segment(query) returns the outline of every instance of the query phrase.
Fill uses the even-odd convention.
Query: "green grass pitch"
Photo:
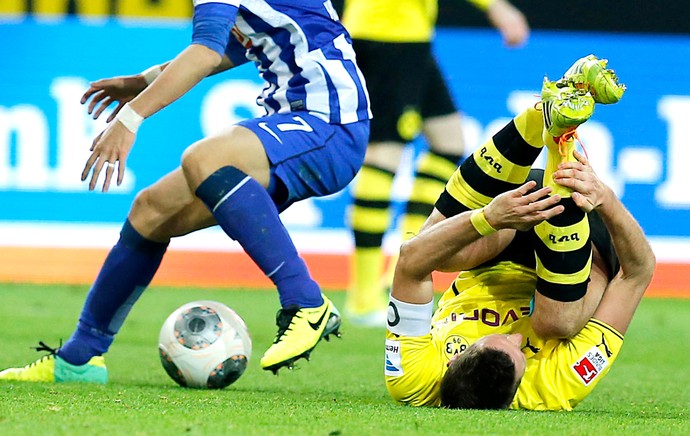
[[[278,376],[261,370],[257,362],[275,335],[274,318],[278,303],[275,291],[185,289],[156,287],[148,290],[134,308],[106,359],[110,373],[110,383],[106,386],[0,382],[0,435],[56,434],[201,434],[320,435],[492,434],[579,435],[591,434],[690,435],[690,300],[645,299],[627,335],[623,351],[607,377],[575,411],[569,413],[506,411],[456,411],[396,406],[388,398],[383,379],[384,329],[359,329],[344,323],[342,338],[320,343],[309,362],[301,360],[294,371],[281,370]],[[157,354],[157,334],[164,320],[178,305],[198,299],[218,300],[232,307],[247,321],[254,344],[254,355],[246,372],[236,383],[221,391],[192,390],[179,387],[164,373]],[[41,339],[54,346],[71,333],[87,291],[86,287],[18,285],[0,285],[0,368],[25,365],[41,356],[30,348]],[[331,291],[329,295],[340,308],[345,294]]]

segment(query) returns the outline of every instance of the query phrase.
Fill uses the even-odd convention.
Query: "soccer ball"
[[[159,334],[159,354],[164,369],[173,380],[183,387],[221,389],[235,382],[244,372],[251,355],[252,347],[251,339],[246,325],[240,316],[230,308],[221,303],[213,301],[196,301],[185,304],[173,312],[165,321]]]

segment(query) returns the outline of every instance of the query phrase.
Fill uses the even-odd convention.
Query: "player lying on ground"
[[[591,115],[591,96],[564,82],[554,89],[547,81],[543,94],[544,123],[540,111],[528,108],[465,162],[450,182],[436,206],[448,211],[462,207],[452,194],[466,200],[488,184],[498,189],[497,177],[477,177],[476,164],[489,155],[494,157],[491,167],[506,170],[502,176],[513,175],[512,182],[524,177],[514,161],[530,167],[534,148],[546,143],[550,157],[544,177],[546,187],[533,191],[537,184],[534,180],[494,197],[485,208],[445,215],[436,210],[425,230],[403,246],[394,280],[389,311],[385,371],[388,390],[396,401],[407,404],[468,408],[521,408],[535,410],[570,410],[591,392],[618,356],[625,331],[652,276],[655,258],[638,224],[612,192],[596,176],[585,158],[573,150],[574,144],[552,134],[559,129],[568,134]],[[564,285],[565,292],[584,282],[585,292],[577,306],[587,320],[573,337],[565,339],[545,339],[534,329],[535,319],[528,316],[534,291],[541,292],[542,281]],[[430,273],[435,270],[463,270],[443,296],[433,317],[433,289]],[[581,250],[590,253],[594,247],[584,281],[579,272],[562,274]],[[548,270],[542,265],[540,252],[546,244],[552,244]],[[580,247],[556,245],[565,235],[580,242]],[[586,213],[585,222],[573,219],[572,204]],[[549,306],[535,306],[535,316]],[[612,247],[601,222],[611,234]]]
[[[538,224],[534,229],[533,250],[521,250],[527,258],[524,264],[536,270],[537,279],[532,322],[536,332],[543,338],[566,338],[574,335],[582,328],[593,312],[594,307],[584,307],[591,260],[590,229],[585,212],[575,204],[568,189],[554,182],[552,176],[561,162],[574,161],[576,128],[592,116],[595,104],[615,104],[622,96],[625,90],[612,70],[605,69],[607,62],[590,55],[576,61],[560,80],[553,82],[545,78],[542,89],[542,101],[538,103],[539,109],[530,109],[521,114],[471,155],[452,175],[425,226],[468,210],[481,209],[500,193],[517,188],[525,182],[532,164],[545,146],[548,151],[543,185],[552,187],[552,193],[560,195],[563,212],[557,217]],[[513,233],[501,232],[493,238],[480,242],[467,254],[458,255],[464,262],[461,269],[469,269],[496,257],[506,245],[490,245],[494,239],[506,244],[512,240]],[[480,210],[474,216],[473,221],[484,234],[492,232]],[[522,246],[519,239],[515,245],[519,250]]]
[[[257,100],[267,113],[261,118],[243,121],[225,131],[197,142],[184,151],[181,166],[138,194],[122,230],[120,239],[108,256],[85,302],[76,331],[61,349],[33,365],[0,373],[0,378],[39,381],[107,381],[107,373],[102,356],[107,351],[130,310],[157,271],[171,238],[219,224],[229,237],[237,241],[276,286],[282,307],[277,314],[278,332],[274,342],[261,359],[261,368],[274,371],[308,355],[321,339],[337,333],[341,322],[337,311],[312,278],[278,215],[297,200],[336,193],[350,182],[362,164],[368,139],[370,114],[366,86],[356,63],[349,35],[338,20],[330,1],[316,0],[289,2],[274,0],[195,0],[192,43],[172,61],[149,69],[145,74],[95,81],[82,99],[97,118],[114,101],[118,102],[116,118],[94,141],[81,180],[90,179],[89,189],[95,189],[99,174],[105,169],[103,191],[107,191],[117,167],[117,184],[123,180],[128,156],[139,124],[186,93],[203,78],[249,61],[254,62],[266,83],[262,94]]]

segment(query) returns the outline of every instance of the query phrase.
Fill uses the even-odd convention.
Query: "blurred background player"
[[[266,111],[266,116],[241,122],[223,132],[196,142],[183,153],[181,166],[138,194],[116,244],[112,249],[88,295],[75,332],[60,350],[39,347],[52,353],[27,367],[2,371],[0,378],[33,381],[108,381],[103,357],[132,307],[156,273],[171,238],[217,224],[242,247],[277,288],[281,306],[276,319],[278,330],[274,342],[261,359],[261,368],[275,372],[282,367],[291,367],[297,359],[308,356],[322,338],[338,333],[341,319],[334,305],[321,292],[319,285],[313,280],[278,215],[297,200],[331,194],[347,186],[363,163],[371,116],[365,82],[355,62],[355,55],[348,35],[329,1],[307,0],[291,4],[275,0],[195,0],[192,42],[173,61],[152,67],[140,75],[120,77],[94,82],[82,99],[96,119],[113,101],[118,103],[110,125],[92,142],[91,153],[82,174],[82,181],[90,177],[89,190],[95,189],[101,172],[105,169],[102,190],[107,192],[116,169],[118,186],[124,178],[127,158],[141,122],[173,102],[206,77],[252,60],[266,83],[258,102]]]
[[[353,191],[354,203],[350,212],[349,223],[354,234],[355,252],[351,262],[351,282],[347,293],[346,314],[353,323],[371,326],[385,326],[386,290],[393,274],[384,274],[386,257],[382,249],[383,236],[392,224],[391,190],[405,145],[422,133],[429,149],[417,159],[414,174],[414,182],[401,219],[401,231],[403,240],[416,233],[429,215],[444,185],[466,152],[461,117],[452,99],[431,48],[438,6],[436,0],[345,0],[342,18],[353,39],[359,65],[367,81],[374,116],[364,165],[358,175]],[[522,13],[505,0],[467,0],[485,12],[489,20],[501,33],[505,44],[514,47],[524,44],[528,37],[530,29]]]
[[[606,373],[618,355],[625,332],[654,271],[654,256],[639,226],[610,189],[598,179],[585,158],[574,150],[573,130],[591,116],[594,103],[616,103],[626,89],[600,59],[590,56],[578,60],[559,82],[544,82],[541,109],[528,108],[463,163],[450,181],[423,231],[403,246],[396,271],[391,298],[386,349],[386,378],[389,391],[397,401],[414,405],[439,405],[455,408],[523,408],[535,410],[570,410],[588,395]],[[432,319],[433,287],[430,275],[433,270],[463,270],[443,296]],[[549,153],[546,170],[529,176],[534,179],[521,186],[538,151],[545,144]],[[530,300],[536,288],[536,298],[555,300],[553,304],[537,304],[530,318]],[[543,178],[545,188],[532,191]],[[572,207],[580,208],[584,222]]]

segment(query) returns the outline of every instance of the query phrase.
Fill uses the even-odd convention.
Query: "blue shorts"
[[[243,121],[238,124],[251,130],[260,138],[271,165],[271,179],[268,191],[281,212],[294,202],[308,198],[333,194],[347,186],[357,173],[362,165],[369,137],[369,120],[344,125],[330,124],[306,112],[294,112],[289,114],[277,114]]]

